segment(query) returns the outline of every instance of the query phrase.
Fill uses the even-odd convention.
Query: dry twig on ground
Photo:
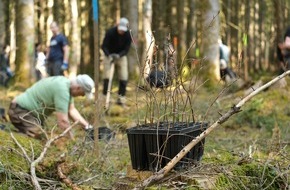
[[[13,133],[10,133],[11,136],[14,141],[17,145],[22,151],[25,157],[30,164],[30,168],[31,180],[36,190],[40,190],[42,189],[39,183],[38,179],[36,175],[36,166],[42,161],[45,156],[46,152],[53,142],[60,138],[64,137],[72,128],[73,127],[78,124],[78,121],[76,122],[60,134],[48,140],[45,145],[39,157],[35,160],[30,159],[26,151],[22,146],[17,140],[14,136]]]

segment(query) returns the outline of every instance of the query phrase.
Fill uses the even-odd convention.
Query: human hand
[[[86,139],[90,140],[88,141],[93,141],[94,139],[94,130],[93,126],[89,124],[90,125],[86,126],[85,131],[85,135]]]
[[[67,62],[63,62],[62,66],[61,67],[62,70],[68,70],[68,63]]]

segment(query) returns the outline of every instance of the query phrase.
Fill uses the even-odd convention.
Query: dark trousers
[[[49,75],[50,76],[59,76],[59,75],[63,76],[64,74],[63,69],[62,71],[61,67],[63,63],[63,60],[58,60],[54,61],[48,61],[46,66],[47,68],[47,72]]]
[[[236,78],[236,74],[229,68],[228,67],[224,69],[220,69],[220,75],[223,80],[225,80],[226,75],[227,75],[232,79]]]
[[[41,138],[42,131],[41,130],[42,121],[38,118],[32,114],[32,112],[23,108],[16,103],[12,102],[10,105],[8,112],[9,117],[11,122],[19,131],[20,132],[25,134],[31,137],[37,138]]]

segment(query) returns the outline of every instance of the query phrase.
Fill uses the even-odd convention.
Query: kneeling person
[[[88,99],[93,97],[94,81],[89,76],[84,74],[85,75],[79,75],[73,79],[68,79],[63,76],[58,76],[46,78],[39,81],[25,91],[25,92],[14,98],[9,107],[8,114],[13,125],[22,133],[35,138],[39,138],[42,133],[41,128],[43,125],[45,120],[52,112],[56,111],[57,125],[64,130],[70,126],[69,118],[80,123],[85,130],[93,127],[86,121],[75,107],[73,97],[88,95]]]

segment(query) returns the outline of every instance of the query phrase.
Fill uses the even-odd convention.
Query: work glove
[[[89,125],[85,127],[85,136],[87,140],[92,141],[94,140],[94,130],[93,126],[89,124]]]
[[[62,66],[61,67],[62,70],[68,70],[68,63],[67,62],[63,62]]]

